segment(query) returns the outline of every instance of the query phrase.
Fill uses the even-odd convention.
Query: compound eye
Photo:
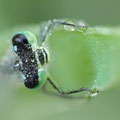
[[[20,34],[16,34],[12,39],[12,41],[15,53],[16,52],[18,52],[18,50],[21,50],[26,48],[26,46],[24,45],[28,44],[28,41],[26,37],[24,36],[26,35]]]
[[[20,34],[16,34],[13,38],[12,40],[13,44],[19,45],[20,44],[28,44],[28,41],[26,37],[24,36],[26,35]]]
[[[33,75],[32,77],[26,79],[24,83],[26,87],[30,89],[35,88],[37,87],[39,83],[38,78],[38,76],[37,75]]]

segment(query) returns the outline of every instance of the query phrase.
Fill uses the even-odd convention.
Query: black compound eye
[[[25,35],[21,34],[16,34],[12,39],[13,47],[15,52],[20,52],[22,50],[27,49],[26,46],[28,43],[29,45],[27,38],[26,39]]]
[[[28,44],[28,41],[26,37],[24,36],[26,35],[21,34],[17,34],[13,37],[12,41],[14,46],[15,45],[19,45],[22,44],[20,45],[24,44]]]
[[[39,84],[38,77],[37,75],[33,75],[32,77],[28,78],[27,77],[27,81],[26,79],[24,83],[27,88],[32,88],[30,89],[35,88],[37,88],[35,87]]]
[[[36,87],[39,83],[39,81],[26,81],[28,82],[24,82],[25,86],[30,89],[35,88],[36,88]]]

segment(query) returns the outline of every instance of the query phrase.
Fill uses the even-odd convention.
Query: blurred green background
[[[39,23],[42,21],[57,18],[73,18],[82,19],[89,23],[91,25],[115,25],[119,24],[120,18],[119,11],[120,13],[120,0],[0,0],[0,30],[4,30],[8,28],[15,27],[13,26],[24,24]]]
[[[17,84],[14,80],[19,79],[13,74],[5,76],[3,73],[0,77],[8,80],[9,78],[11,83],[2,79],[2,83],[0,87],[0,120],[71,120],[75,119],[80,120],[102,120],[100,119],[107,120],[119,120],[120,116],[119,111],[120,113],[120,90],[113,90],[106,92],[102,92],[96,97],[89,101],[81,99],[73,99],[65,98],[52,95],[45,94],[42,90],[35,91],[31,91],[27,89],[17,81]],[[82,19],[89,23],[89,24],[93,26],[97,25],[116,26],[120,24],[120,14],[119,16],[120,8],[120,0],[0,0],[0,32],[19,26],[32,24],[36,24],[46,20],[57,18],[71,18]],[[1,36],[0,42],[1,46],[6,47],[6,45],[3,46],[2,44],[4,40]],[[6,33],[4,36],[10,39],[10,35],[9,32],[7,36]],[[23,87],[19,87],[19,83],[21,86]]]

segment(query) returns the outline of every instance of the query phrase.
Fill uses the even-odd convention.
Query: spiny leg
[[[75,93],[79,93],[84,91],[92,93],[98,93],[98,91],[94,91],[87,88],[81,88],[76,90],[68,91],[63,91],[61,88],[57,87],[57,85],[49,78],[47,79],[49,82],[53,87],[55,89],[60,93],[64,95],[74,94]]]
[[[83,25],[76,25],[71,23],[65,22],[64,22],[60,21],[62,22],[58,21],[53,20],[52,22],[51,20],[44,34],[41,42],[43,43],[46,39],[46,38],[50,31],[52,27],[54,27],[56,25],[60,25],[69,26],[77,28],[87,28],[87,26]]]

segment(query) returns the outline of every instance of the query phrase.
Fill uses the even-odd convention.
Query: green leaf
[[[84,29],[82,28],[77,29],[73,30],[70,26],[66,31],[65,25],[64,27],[59,27],[58,29],[58,25],[55,29],[55,26],[50,37],[45,44],[48,42],[51,59],[49,66],[49,71],[52,77],[59,83],[61,87],[67,91],[68,90],[73,89],[78,89],[84,87],[88,87],[86,88],[92,89],[97,88],[95,89],[102,91],[100,90],[110,89],[111,87],[115,87],[116,83],[119,83],[119,79],[120,77],[119,73],[120,63],[120,57],[119,53],[120,49],[119,45],[120,43],[119,38],[120,40],[120,33],[118,28],[96,27]]]

